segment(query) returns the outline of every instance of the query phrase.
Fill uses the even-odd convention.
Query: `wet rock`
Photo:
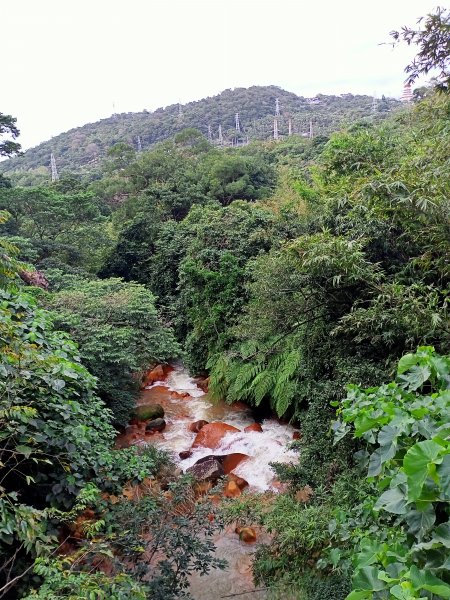
[[[165,379],[166,375],[164,371],[164,367],[161,365],[157,365],[155,368],[146,373],[144,377],[142,386],[145,387],[153,384],[158,381],[162,381]]]
[[[192,456],[192,451],[190,450],[186,450],[188,451],[183,451],[179,452],[179,458],[182,460],[184,460]]]
[[[236,533],[238,533],[240,541],[251,544],[255,543],[257,539],[256,531],[251,527],[246,527],[240,528],[236,528]]]
[[[206,425],[198,432],[193,444],[192,448],[201,447],[205,447],[213,449],[217,448],[225,435],[230,432],[237,432],[241,431],[237,428],[222,422],[213,422]]]
[[[222,455],[219,457],[215,457],[221,459],[222,464],[225,474],[228,474],[236,468],[241,462],[249,457],[247,455],[240,453],[233,453],[226,455]]]
[[[231,472],[231,473],[228,474],[229,481],[230,480],[234,481],[241,491],[247,487],[249,485],[247,481]]]
[[[164,417],[164,411],[163,407],[159,404],[148,404],[142,405],[136,407],[133,412],[133,417],[136,419],[141,421],[162,418]]]
[[[157,418],[152,420],[146,425],[146,432],[161,432],[165,429],[166,425],[165,419],[161,418]]]
[[[200,378],[196,378],[195,381],[196,385],[206,394],[208,392],[209,382],[209,376],[208,378],[198,377]]]
[[[235,481],[231,480],[226,483],[224,490],[224,496],[227,498],[235,498],[241,495],[241,490]]]
[[[260,424],[255,422],[255,423],[252,424],[244,428],[244,432],[263,432],[263,430]]]
[[[172,391],[171,394],[170,393],[172,399],[190,399],[191,397],[189,393],[187,392],[182,392]]]
[[[192,475],[197,481],[209,481],[214,482],[216,481],[225,474],[221,461],[216,456],[208,456],[199,460],[192,466],[187,469],[186,472]]]
[[[189,425],[188,430],[191,432],[198,433],[204,426],[209,424],[209,422],[205,420],[199,420]]]

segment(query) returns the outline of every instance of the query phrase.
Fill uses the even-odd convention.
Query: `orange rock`
[[[263,432],[263,430],[260,424],[255,422],[255,423],[252,424],[244,428],[244,432]]]
[[[239,529],[239,539],[244,542],[247,543],[251,544],[255,543],[257,538],[255,530],[251,527],[245,527]]]
[[[172,391],[171,394],[170,393],[172,399],[190,399],[191,397],[189,393],[187,392],[182,392]]]
[[[232,480],[231,480],[226,483],[224,490],[224,496],[228,498],[235,498],[241,495],[241,490],[238,486],[236,482]]]
[[[162,365],[157,365],[156,367],[145,374],[143,381],[143,387],[149,386],[158,381],[163,381],[166,376],[164,369]]]
[[[239,488],[241,491],[247,487],[249,485],[247,481],[231,472],[231,473],[228,474],[228,478],[236,483]]]
[[[200,377],[195,380],[195,381],[198,387],[206,394],[208,391],[209,381],[209,377],[207,378]]]
[[[295,440],[300,440],[301,438],[301,433],[298,431],[294,431],[293,434],[292,439]]]
[[[214,422],[204,426],[204,427],[198,432],[193,444],[192,448],[201,447],[205,447],[213,449],[217,448],[225,435],[230,432],[237,432],[241,431],[237,428],[222,422]]]
[[[248,455],[243,454],[239,453],[234,453],[228,455],[222,456],[222,463],[225,474],[229,474],[232,471],[245,459],[249,458]]]

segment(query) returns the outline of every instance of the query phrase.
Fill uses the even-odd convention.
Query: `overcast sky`
[[[120,112],[137,111],[200,99],[228,88],[273,84],[301,95],[356,93],[401,96],[404,77],[403,69],[413,54],[412,49],[379,45],[389,41],[389,32],[404,25],[415,25],[418,18],[434,10],[439,0],[253,0],[2,0],[0,32],[2,58],[0,88],[0,111],[17,117],[21,135],[19,140],[25,149],[69,129]]]

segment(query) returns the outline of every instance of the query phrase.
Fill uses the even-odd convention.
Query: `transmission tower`
[[[235,116],[235,128],[237,133],[239,133],[241,132],[239,116],[239,113],[236,113]]]
[[[293,118],[289,117],[288,124],[288,135],[291,136],[292,136],[292,119]]]
[[[278,120],[275,116],[274,120],[273,131],[273,136],[274,140],[278,140],[279,136],[278,135]]]
[[[137,139],[138,151],[139,153],[142,152],[142,145],[140,136],[138,136]]]
[[[377,100],[375,92],[374,93],[372,103],[372,108],[371,106],[372,112],[372,113],[376,113],[378,109],[378,100]]]
[[[405,83],[401,99],[402,102],[408,102],[406,103],[412,102],[413,96],[413,95],[410,83]]]
[[[222,127],[223,126],[219,125],[218,132],[218,143],[219,145],[223,145],[223,140]]]
[[[211,144],[213,140],[212,137],[212,132],[211,125],[208,125],[208,140]]]
[[[50,161],[51,165],[51,181],[54,182],[58,180],[59,178],[59,176],[57,170],[56,161],[53,153],[51,153]]]
[[[279,100],[280,99],[276,98],[275,103],[275,116],[280,116],[280,105]]]
[[[313,138],[313,126],[312,119],[310,119],[309,126],[309,138]]]
[[[181,103],[179,103],[178,106],[178,118],[180,121],[183,117],[183,112]]]

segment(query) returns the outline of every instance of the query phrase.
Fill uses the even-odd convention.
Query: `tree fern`
[[[251,392],[253,401],[256,406],[259,406],[264,398],[267,396],[274,386],[276,373],[270,369],[265,369],[258,374],[253,380],[249,391]]]

